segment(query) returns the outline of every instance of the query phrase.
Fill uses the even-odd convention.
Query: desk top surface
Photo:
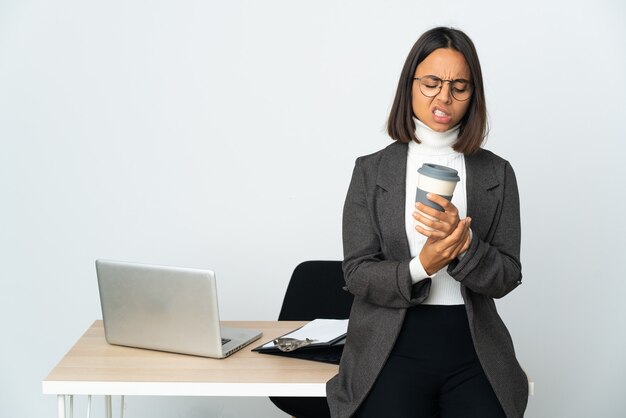
[[[330,364],[263,354],[250,351],[255,347],[304,325],[306,321],[223,321],[224,326],[261,329],[264,335],[259,339],[226,359],[215,359],[110,345],[105,340],[102,320],[97,320],[84,334],[43,381],[43,392],[49,394],[99,394],[221,396],[324,396],[326,382],[338,372],[338,366]]]

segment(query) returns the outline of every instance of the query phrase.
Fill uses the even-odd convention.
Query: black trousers
[[[378,418],[383,417],[406,418],[506,418],[502,408],[477,358],[470,332],[465,306],[420,305],[409,309],[400,334],[393,350],[370,392],[355,416],[359,418]]]

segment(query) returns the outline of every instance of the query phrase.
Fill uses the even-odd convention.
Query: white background
[[[465,30],[475,42],[482,62],[492,130],[486,147],[508,159],[516,170],[522,203],[524,284],[497,304],[513,336],[520,361],[536,382],[536,395],[530,399],[527,417],[623,417],[626,410],[626,362],[624,246],[625,224],[623,123],[626,115],[626,7],[623,1],[476,1],[468,2],[378,1],[168,1],[0,0],[0,417],[54,417],[56,397],[41,395],[41,380],[100,313],[94,262],[99,257],[214,269],[218,274],[222,319],[276,319],[291,270],[304,259],[341,259],[341,210],[355,157],[386,147],[385,124],[404,59],[420,33],[436,25],[451,25]],[[265,399],[216,399],[128,398],[127,417],[285,417]]]

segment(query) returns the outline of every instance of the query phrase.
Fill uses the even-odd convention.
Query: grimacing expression
[[[456,126],[462,119],[466,113],[471,102],[471,98],[463,101],[457,100],[453,95],[452,89],[457,89],[454,94],[458,97],[462,97],[462,91],[463,83],[443,82],[439,91],[435,88],[429,87],[434,85],[427,76],[433,76],[441,80],[472,80],[469,67],[463,55],[458,51],[448,48],[438,48],[429,55],[417,66],[414,77],[423,78],[425,84],[422,88],[427,90],[430,95],[435,93],[434,97],[428,97],[421,92],[419,80],[413,80],[412,95],[412,107],[414,115],[422,122],[435,131],[444,132]],[[467,88],[471,88],[471,84],[468,84]]]

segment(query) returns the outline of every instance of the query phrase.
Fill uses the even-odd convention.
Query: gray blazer
[[[338,374],[327,383],[327,398],[333,418],[346,418],[353,415],[368,393],[387,359],[400,332],[407,308],[420,304],[429,294],[431,278],[425,279],[412,286],[409,270],[410,252],[405,230],[405,205],[407,144],[395,142],[383,150],[357,159],[344,207],[343,223],[344,271],[347,288],[355,297],[351,313],[347,339]],[[493,299],[503,297],[521,284],[519,200],[515,175],[508,162],[488,151],[480,149],[476,154],[466,157],[467,214],[471,217],[473,237],[468,251],[461,261],[456,260],[449,264],[448,273],[460,283],[476,352],[486,374],[508,418],[522,417],[527,404],[528,392],[527,378],[516,359],[512,340],[496,309]]]

